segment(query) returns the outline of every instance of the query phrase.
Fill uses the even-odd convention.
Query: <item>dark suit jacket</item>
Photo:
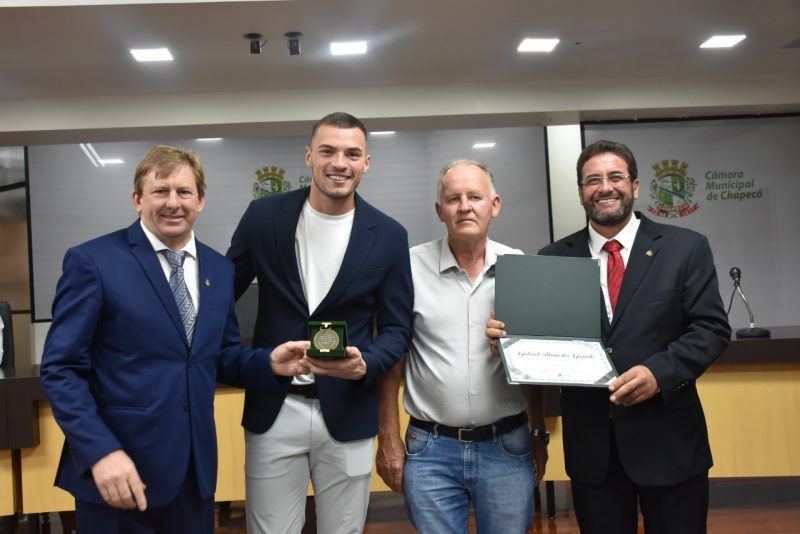
[[[619,373],[641,364],[649,368],[658,382],[660,393],[638,405],[628,408],[611,405],[607,389],[564,387],[561,394],[566,470],[572,479],[592,483],[602,480],[608,468],[610,433],[613,428],[622,465],[632,480],[643,487],[673,485],[709,470],[712,461],[704,415],[697,391],[695,381],[728,345],[731,333],[718,290],[718,282],[708,239],[694,231],[653,222],[636,212],[641,221],[627,265],[613,322],[609,325],[604,307],[601,314],[603,340]],[[542,249],[540,255],[590,257],[588,229],[584,229]]]
[[[323,376],[316,377],[323,416],[331,436],[340,441],[351,441],[371,437],[377,433],[377,379],[397,362],[409,342],[413,298],[407,232],[400,224],[371,206],[357,195],[354,219],[349,243],[341,266],[329,292],[311,316],[302,285],[295,252],[295,231],[309,189],[300,189],[294,191],[253,201],[244,214],[234,234],[227,255],[236,265],[236,298],[248,288],[254,278],[258,279],[258,310],[252,345],[270,349],[285,341],[308,339],[307,324],[308,320],[343,320],[347,322],[349,345],[359,347],[367,366],[366,376],[356,381]],[[288,385],[282,389],[247,388],[242,426],[255,433],[265,433],[274,423],[288,390]]]
[[[137,220],[132,226],[67,250],[53,306],[53,319],[44,348],[41,377],[56,418],[67,437],[55,483],[81,500],[103,504],[90,471],[91,465],[110,452],[121,448],[132,458],[145,485],[149,506],[161,506],[173,500],[189,468],[195,468],[201,494],[205,499],[214,495],[217,470],[217,454],[213,407],[216,381],[279,387],[264,351],[250,350],[239,344],[239,328],[234,314],[233,267],[223,256],[197,241],[200,301],[193,341],[190,349],[172,292],[155,252]],[[195,465],[190,466],[190,452]]]

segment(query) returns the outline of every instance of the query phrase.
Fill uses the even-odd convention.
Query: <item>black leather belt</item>
[[[432,422],[419,420],[413,417],[410,418],[410,425],[420,428],[429,432],[435,432],[440,435],[457,439],[463,442],[468,442],[485,441],[493,439],[495,434],[499,434],[506,433],[528,422],[527,412],[521,412],[521,413],[503,418],[489,425],[474,427],[452,427]]]
[[[318,391],[315,384],[306,384],[302,385],[294,384],[290,384],[288,392],[290,394],[300,395],[308,399],[318,399],[319,397]]]

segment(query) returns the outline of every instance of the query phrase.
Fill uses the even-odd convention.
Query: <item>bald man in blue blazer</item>
[[[270,352],[242,347],[234,311],[232,263],[194,238],[192,225],[206,202],[203,169],[196,154],[172,147],[155,146],[137,166],[132,201],[141,218],[130,226],[67,250],[53,306],[53,320],[45,344],[41,370],[42,382],[66,439],[55,483],[75,496],[78,525],[80,534],[213,532],[214,495],[217,471],[217,455],[213,405],[216,382],[277,389],[291,376],[308,370],[301,361],[307,342],[285,344]],[[167,259],[169,252],[185,259],[177,268]],[[181,285],[178,274],[185,290],[175,294],[172,289]]]

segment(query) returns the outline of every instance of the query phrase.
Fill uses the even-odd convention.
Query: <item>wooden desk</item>
[[[714,463],[710,477],[800,476],[800,425],[798,421],[798,408],[800,404],[800,363],[764,363],[760,364],[720,364],[712,366],[698,381],[698,389],[705,411]]]
[[[709,476],[718,477],[800,476],[800,431],[797,412],[800,401],[800,326],[770,327],[772,337],[756,339],[733,339],[728,348],[698,381],[697,386],[705,412],[714,463]],[[551,432],[550,454],[545,480],[567,480],[563,462],[563,452],[557,388],[548,388],[546,396],[546,410],[548,428]]]
[[[39,513],[70,510],[74,509],[74,498],[53,484],[55,473],[64,439],[63,434],[56,423],[49,405],[46,401],[39,401],[37,413],[37,424],[40,440],[39,445],[21,450],[21,473],[23,513]],[[215,417],[217,425],[218,455],[219,461],[216,501],[240,501],[245,499],[244,445],[243,430],[240,423],[244,399],[244,391],[232,388],[218,388],[215,400]],[[377,491],[389,490],[374,472],[372,490]]]
[[[14,484],[15,479],[13,469],[12,450],[0,450],[0,516],[6,516],[13,515],[16,509],[15,504],[17,500],[17,496],[15,491]]]
[[[244,401],[244,391],[232,388],[221,388],[216,391],[215,402],[215,420],[217,427],[218,457],[219,464],[217,486],[215,496],[215,501],[240,501],[245,499],[244,440],[244,431],[241,425]]]
[[[769,327],[771,338],[761,338],[733,339],[729,346],[714,364],[753,364],[776,363],[800,363],[800,326],[781,326],[779,327]]]
[[[39,401],[37,412],[37,425],[40,439],[39,444],[33,447],[21,449],[20,457],[22,512],[26,514],[74,510],[74,498],[68,493],[54,486],[55,475],[64,441],[63,434],[56,423],[49,405],[46,401]]]
[[[797,408],[800,404],[800,327],[772,328],[773,339],[734,340],[731,346],[697,383],[705,409],[715,464],[711,471],[711,477],[800,476],[800,427],[797,423]],[[52,485],[63,441],[63,435],[55,423],[38,379],[38,368],[17,369],[15,376],[5,378],[6,406],[10,405],[7,438],[20,448],[22,507],[24,514],[66,510],[73,508],[72,497]],[[230,388],[220,388],[217,392],[215,407],[219,453],[219,470],[216,501],[244,500],[244,448],[243,431],[240,425],[244,392]],[[550,481],[567,479],[564,468],[560,417],[549,405],[547,422],[551,435],[550,457],[545,478]],[[8,478],[11,452],[0,450],[0,507],[14,500],[8,497],[14,484]],[[388,489],[373,471],[372,491],[384,491]],[[403,430],[407,424],[407,417],[401,409]],[[19,415],[29,412],[27,421]]]
[[[63,434],[55,420],[38,376],[38,366],[19,367],[13,372],[7,374],[3,387],[14,410],[10,410],[6,440],[15,449],[20,449],[20,473],[16,476],[20,479],[21,490],[22,512],[27,514],[70,510],[74,509],[74,500],[71,495],[53,485],[55,474],[64,440]],[[218,388],[215,402],[215,413],[219,451],[219,469],[216,501],[244,500],[245,496],[244,483],[244,448],[243,431],[240,424],[243,405],[243,390],[228,388]],[[0,484],[3,480],[2,464],[0,464]],[[3,502],[13,502],[13,499],[3,499]],[[10,456],[12,451],[1,451]],[[4,495],[0,487],[0,498]]]
[[[4,381],[0,379],[0,516],[8,516],[14,514],[15,510],[15,503],[18,499],[15,489],[15,479],[13,465],[13,456],[12,452],[8,447],[8,433],[6,421],[6,413],[8,410],[5,397],[5,392]],[[0,369],[0,376],[5,376],[4,369]]]
[[[39,445],[21,450],[21,472],[23,512],[27,514],[70,510],[74,510],[74,500],[72,496],[59,488],[52,486],[64,439],[63,434],[56,423],[49,405],[46,401],[39,401],[37,413],[37,423],[40,439]],[[218,501],[229,501],[244,500],[244,446],[243,433],[240,423],[243,404],[243,391],[230,388],[222,388],[218,390],[215,402],[215,417],[218,422],[217,433],[219,452],[219,463],[217,492],[214,498]]]

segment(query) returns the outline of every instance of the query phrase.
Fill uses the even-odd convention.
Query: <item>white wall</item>
[[[309,123],[334,110],[344,110],[370,122],[372,128],[401,124],[404,129],[415,129],[426,124],[433,128],[521,126],[573,124],[587,120],[668,117],[790,111],[797,110],[797,89],[800,85],[800,73],[746,77],[726,76],[681,79],[663,78],[597,79],[592,81],[552,80],[535,83],[481,83],[450,85],[371,87],[183,95],[162,95],[111,97],[12,99],[0,100],[0,145],[40,144],[91,141],[194,137],[220,135],[304,134]]]
[[[558,240],[574,232],[587,223],[585,213],[579,201],[576,170],[576,162],[583,148],[581,140],[581,126],[576,124],[547,127],[548,168],[549,176],[553,239]]]

